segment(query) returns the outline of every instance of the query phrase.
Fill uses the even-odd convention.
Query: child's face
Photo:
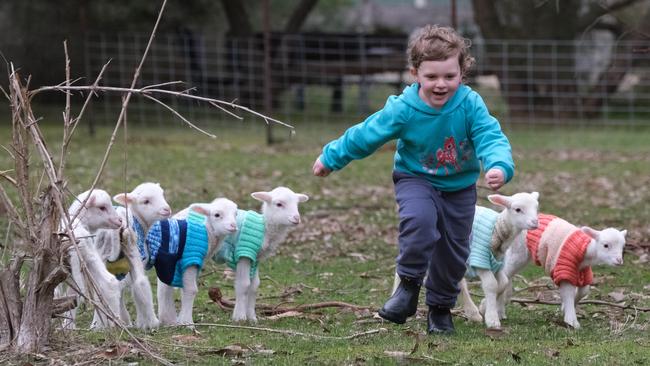
[[[420,84],[419,95],[422,100],[430,106],[439,109],[452,97],[459,86],[461,81],[461,72],[457,54],[442,61],[423,61],[417,69],[413,68],[411,70],[412,75],[415,76],[417,82]]]

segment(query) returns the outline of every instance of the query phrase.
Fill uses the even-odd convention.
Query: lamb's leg
[[[580,325],[577,319],[575,307],[576,291],[576,287],[570,283],[566,281],[561,281],[559,287],[560,296],[562,301],[561,309],[564,315],[564,322],[568,325],[576,329],[580,328]]]
[[[120,318],[123,323],[124,324],[129,327],[132,325],[132,321],[126,305],[125,299],[124,295],[127,288],[131,288],[131,277],[127,275],[125,279],[120,280]]]
[[[259,286],[260,282],[259,275],[259,271],[257,271],[251,283],[247,296],[247,318],[249,322],[257,323],[257,319],[255,310],[256,302],[257,290]]]
[[[88,295],[85,288],[85,282],[81,270],[79,256],[78,252],[74,248],[69,251],[69,260],[71,268],[71,276],[74,283],[84,295]],[[76,329],[76,323],[75,325],[77,309],[82,303],[84,298],[77,293],[69,284],[65,293],[70,296],[76,295],[78,303],[76,307],[70,310],[65,313],[65,318],[62,323],[62,329]]]
[[[505,295],[507,295],[507,292],[510,287],[510,280],[502,270],[499,270],[495,275],[497,282],[498,286],[497,293],[497,310],[499,319],[506,319],[505,306],[506,308],[506,300]]]
[[[504,265],[501,270],[509,280],[504,284],[505,288],[502,292],[499,303],[499,315],[506,319],[506,306],[510,301],[513,292],[512,285],[512,281],[515,275],[520,272],[527,265],[530,260],[530,255],[526,243],[525,230],[514,239],[513,243],[506,252],[504,259]]]
[[[157,284],[158,315],[161,324],[166,325],[175,325],[177,321],[177,317],[176,312],[174,301],[174,289],[158,279]]]
[[[589,285],[585,285],[587,286],[578,287],[576,293],[575,301],[574,303],[577,308],[578,303],[589,294],[590,290],[590,286]]]
[[[118,320],[119,308],[119,282],[115,276],[108,271],[94,246],[91,245],[86,247],[81,248],[81,253],[89,274],[89,279],[94,284],[88,284],[88,288],[96,295],[92,297],[101,304],[106,306],[103,310],[109,314],[100,313],[100,323],[94,323],[92,324],[100,328],[114,326],[114,320]]]
[[[497,305],[497,298],[498,284],[494,274],[489,270],[475,268],[481,280],[481,284],[485,297],[485,323],[488,328],[500,328],[501,326],[499,319]]]
[[[189,266],[183,274],[182,280],[183,284],[181,302],[181,307],[178,319],[178,324],[185,325],[189,325],[193,327],[193,321],[192,312],[194,300],[198,292],[197,284],[198,278],[198,266]]]
[[[576,306],[579,302],[581,300],[587,296],[589,294],[590,290],[590,286],[589,285],[585,285],[587,286],[578,287],[575,300],[575,302]]]
[[[150,283],[144,270],[144,266],[140,258],[140,255],[134,243],[122,248],[124,251],[130,266],[130,270],[129,275],[131,279],[132,294],[136,309],[136,326],[141,329],[157,328],[159,325],[159,321],[154,312],[152,291]]]
[[[483,318],[479,312],[478,308],[473,301],[469,292],[467,281],[463,278],[459,284],[461,291],[459,295],[459,299],[462,303],[463,307],[463,313],[467,316],[469,320],[477,322],[482,322]]]
[[[235,276],[235,306],[233,311],[232,320],[237,322],[240,321],[245,321],[247,318],[247,308],[248,300],[247,295],[251,284],[250,273],[251,261],[247,258],[241,258],[237,264]]]

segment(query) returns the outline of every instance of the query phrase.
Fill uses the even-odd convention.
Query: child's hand
[[[325,167],[322,163],[319,156],[315,161],[312,169],[315,176],[325,177],[329,175],[331,172],[331,170]]]
[[[504,185],[505,181],[504,175],[502,170],[497,168],[493,168],[485,173],[485,182],[491,189],[496,191]]]

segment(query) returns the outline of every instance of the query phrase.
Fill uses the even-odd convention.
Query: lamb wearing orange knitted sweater
[[[525,231],[516,239],[506,254],[503,271],[510,279],[524,267],[527,262],[531,260],[536,264],[543,267],[545,271],[559,288],[565,324],[577,329],[580,325],[576,317],[575,304],[589,293],[589,287],[593,280],[591,266],[601,264],[616,266],[623,264],[622,254],[625,243],[625,237],[627,230],[620,231],[613,228],[609,228],[599,231],[586,227],[579,228],[556,216],[544,214],[538,214],[538,229]],[[506,313],[502,307],[503,318]]]

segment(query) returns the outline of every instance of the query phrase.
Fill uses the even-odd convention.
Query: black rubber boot
[[[434,306],[429,306],[428,317],[427,315],[428,329],[428,334],[453,334],[455,330],[454,327],[451,313],[450,308],[436,305],[432,305]]]
[[[419,294],[421,285],[419,281],[413,278],[401,277],[400,283],[395,292],[386,302],[382,308],[378,312],[382,318],[398,324],[404,324],[407,318],[416,314]]]

